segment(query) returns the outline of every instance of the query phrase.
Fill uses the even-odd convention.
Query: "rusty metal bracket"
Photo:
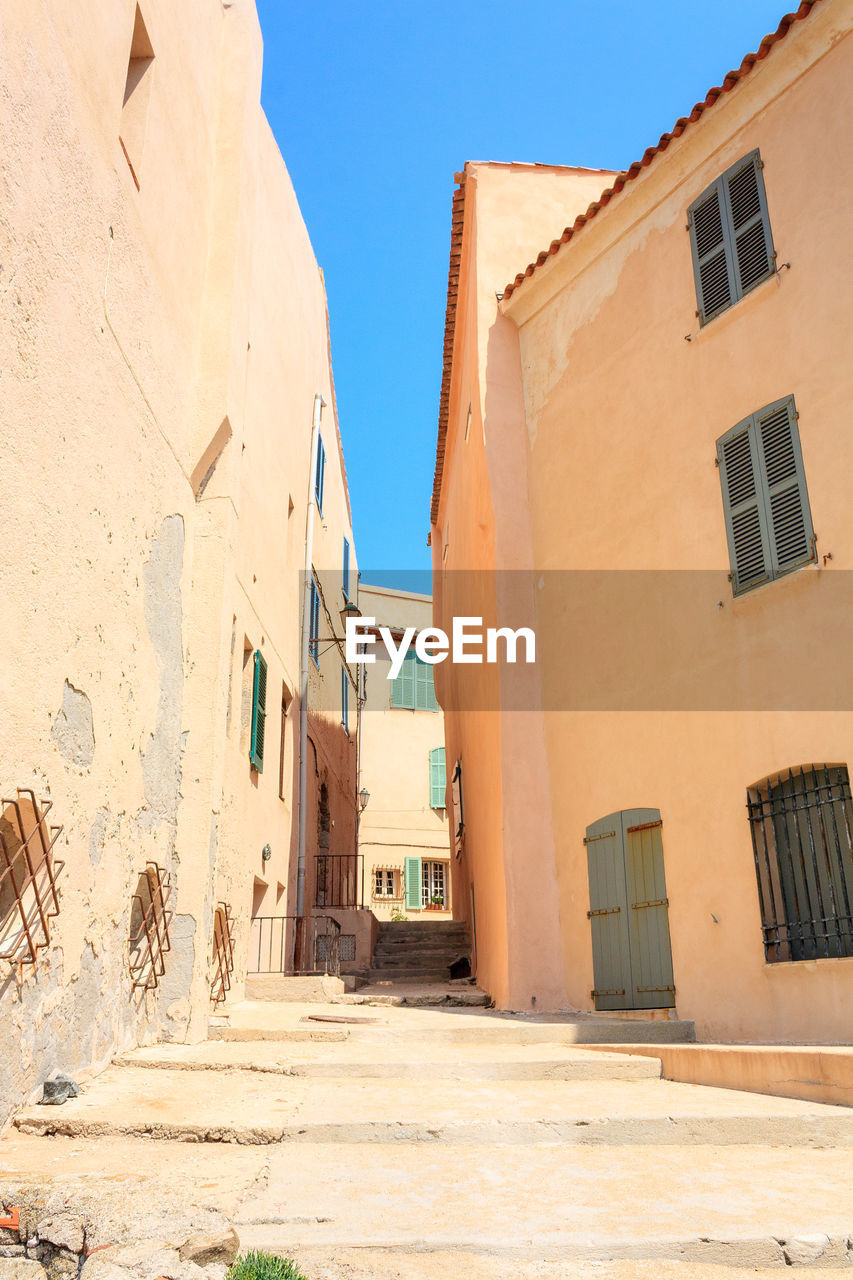
[[[146,991],[156,989],[165,971],[164,955],[170,951],[169,927],[174,913],[167,906],[172,890],[169,873],[154,862],[148,862],[145,873],[140,877],[146,892],[132,895],[132,902],[139,910],[140,922],[136,931],[130,938],[130,968],[133,989],[141,988]]]
[[[668,992],[675,993],[676,989],[674,985],[667,985],[665,986],[636,986],[635,990],[639,993],[666,993]]]
[[[587,912],[587,918],[590,919],[596,917],[605,916],[611,914],[617,914],[621,913],[621,907],[615,907],[615,908],[591,910]]]
[[[32,788],[18,788],[16,799],[3,799],[0,820],[0,893],[10,888],[13,900],[5,915],[0,920],[0,960],[35,964],[38,952],[50,944],[50,921],[59,914],[59,900],[55,882],[65,864],[53,857],[53,848],[64,827],[46,824],[46,818],[53,806],[50,800],[38,801]]]
[[[234,968],[233,935],[233,921],[229,904],[220,901],[214,914],[213,937],[213,977],[211,987],[211,999],[216,1007],[224,1000],[231,986],[231,978]]]
[[[662,827],[662,820],[655,821],[631,826],[626,828],[626,834],[630,834]]]
[[[653,900],[632,904],[632,910],[637,910],[665,906],[669,906],[668,898],[661,898],[663,899]]]
[[[591,997],[605,997],[625,995],[625,988],[621,989],[592,989],[590,993]]]
[[[617,836],[616,835],[616,831],[611,831],[603,833],[590,837],[584,837],[583,842],[584,845],[588,845],[597,841]]]

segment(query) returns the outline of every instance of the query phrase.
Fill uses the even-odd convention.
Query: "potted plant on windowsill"
[[[437,894],[432,896],[430,900],[426,905],[426,910],[444,910],[444,900],[442,896]]]

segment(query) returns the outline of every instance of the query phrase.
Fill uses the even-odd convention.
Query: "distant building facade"
[[[118,1048],[156,1039],[199,1040],[216,1000],[242,992],[258,917],[290,918],[312,911],[311,861],[325,835],[355,851],[357,735],[341,714],[342,658],[311,632],[311,566],[358,572],[337,420],[324,286],[286,169],[260,105],[262,40],[252,0],[121,1],[107,6],[38,1],[0,13],[3,90],[10,106],[0,167],[4,427],[0,637],[3,650],[0,862],[0,1122],[56,1069],[76,1073],[106,1063]],[[336,688],[335,708],[318,690]]]
[[[853,174],[847,124],[853,80],[853,4],[848,0],[808,1],[629,170],[620,174],[519,165],[470,164],[457,176],[432,531],[436,625],[448,628],[453,613],[501,616],[509,580],[524,582],[539,644],[536,697],[512,706],[499,672],[481,669],[463,691],[459,673],[437,668],[437,691],[446,715],[448,757],[461,761],[465,840],[453,883],[460,916],[474,903],[478,981],[504,1006],[618,1011],[663,1008],[695,1020],[699,1036],[736,1040],[849,1041],[853,987],[853,835],[849,772],[853,751],[846,584],[853,557],[847,478],[853,464],[849,303],[853,271],[846,245]],[[816,214],[812,192],[831,193]]]
[[[361,780],[370,797],[360,817],[359,844],[365,879],[365,904],[381,922],[397,918],[438,920],[452,918],[451,843],[447,809],[448,782],[444,740],[444,718],[435,697],[432,666],[419,660],[411,648],[396,679],[389,679],[390,661],[383,644],[372,647],[378,661],[365,667],[365,697],[361,737]],[[398,644],[406,626],[420,631],[432,624],[432,600],[428,596],[361,583],[358,595],[361,614],[390,629]]]

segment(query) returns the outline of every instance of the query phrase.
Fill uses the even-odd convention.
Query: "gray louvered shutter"
[[[699,314],[702,324],[732,304],[735,291],[735,282],[733,278],[726,211],[724,207],[721,179],[688,210],[688,218],[693,256]]]
[[[771,274],[774,268],[774,254],[759,154],[755,151],[725,177],[725,181],[731,224],[738,298]]]
[[[771,565],[774,577],[815,560],[815,545],[793,397],[789,397],[760,411],[755,417],[755,432],[764,484],[765,502],[769,517]]]
[[[753,419],[749,418],[734,428],[718,441],[717,450],[731,567],[732,593],[737,594],[768,579],[771,575],[770,541],[761,482],[759,457],[753,427]]]

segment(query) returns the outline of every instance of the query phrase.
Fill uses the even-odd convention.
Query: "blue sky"
[[[327,286],[338,406],[352,500],[357,554],[365,579],[425,591],[429,554],[426,545],[437,430],[453,175],[468,160],[525,161],[620,169],[634,160],[779,24],[785,9],[779,0],[588,0],[584,3],[549,0],[257,0],[265,46],[263,102],[293,182]]]

